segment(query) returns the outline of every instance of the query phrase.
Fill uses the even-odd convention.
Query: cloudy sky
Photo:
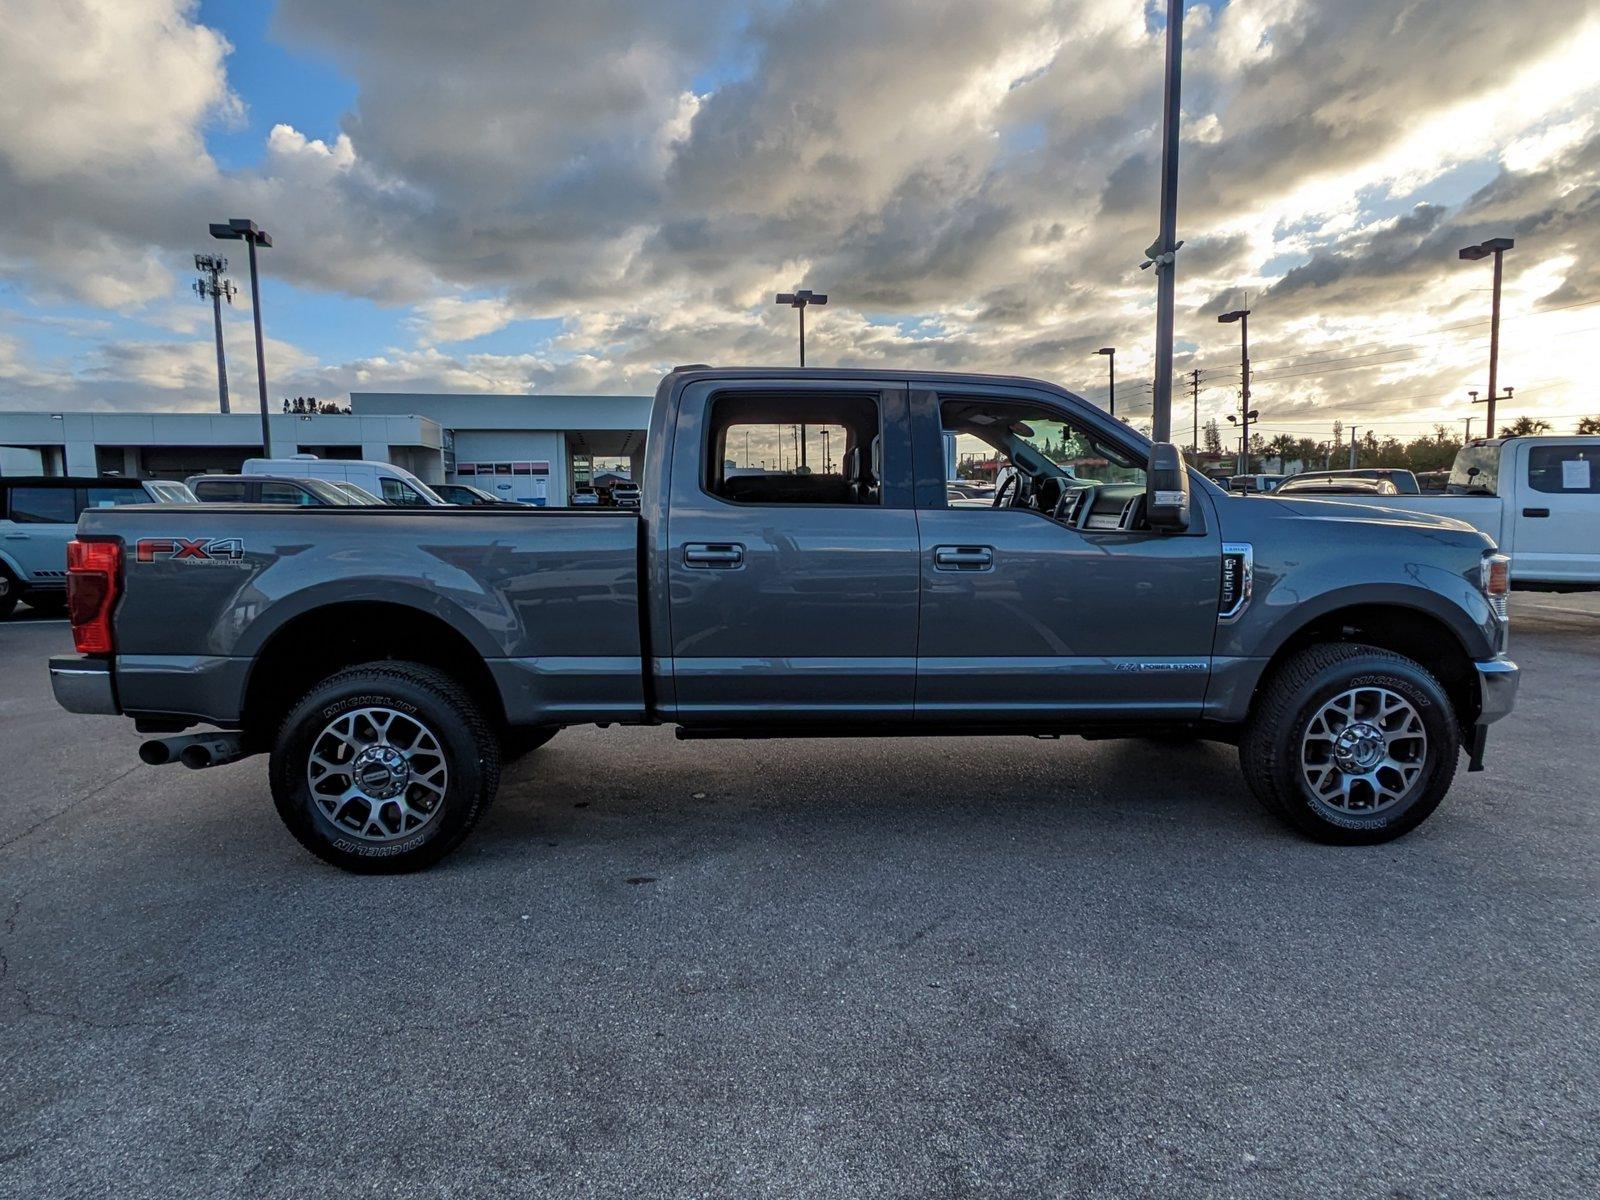
[[[812,363],[993,370],[1039,375],[1103,400],[1105,344],[1119,347],[1119,409],[1148,414],[1154,279],[1137,267],[1155,232],[1162,23],[1140,0],[584,0],[201,0],[0,0],[0,409],[207,409],[216,403],[209,307],[188,291],[209,221],[249,215],[276,238],[262,262],[270,394],[340,397],[352,389],[643,392],[674,362],[791,363],[794,314],[771,306],[773,292],[808,285],[833,297],[810,324]],[[1262,429],[1322,435],[1334,419],[1404,435],[1467,414],[1466,390],[1485,387],[1489,266],[1457,261],[1458,246],[1509,235],[1501,381],[1517,390],[1504,415],[1541,414],[1563,429],[1600,407],[1600,116],[1600,8],[1584,0],[1237,0],[1190,6],[1186,28],[1178,366],[1202,369],[1201,420],[1237,403],[1237,329],[1216,324],[1219,310],[1249,306]],[[235,304],[226,327],[235,395],[253,390],[248,305]],[[1187,393],[1175,404],[1175,430],[1189,424]]]

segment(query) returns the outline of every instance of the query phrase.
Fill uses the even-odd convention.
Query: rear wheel
[[[1440,683],[1420,664],[1395,653],[1363,645],[1337,644],[1308,648],[1286,662],[1266,686],[1240,744],[1241,764],[1253,792],[1269,812],[1314,839],[1337,844],[1373,844],[1397,838],[1423,822],[1440,803],[1454,778],[1460,746],[1460,730],[1452,707]]]
[[[410,663],[382,662],[350,668],[323,681],[295,706],[281,726],[271,755],[270,774],[275,805],[288,830],[313,854],[344,869],[361,873],[397,873],[430,866],[461,843],[492,801],[499,779],[499,747],[477,704],[453,678],[432,668]]]

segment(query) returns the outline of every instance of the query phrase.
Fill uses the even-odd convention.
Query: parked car
[[[1395,494],[1416,495],[1421,491],[1416,475],[1408,469],[1392,468],[1359,468],[1304,472],[1290,478],[1303,481],[1322,480],[1361,480],[1386,481],[1394,486]]]
[[[239,503],[321,507],[341,507],[361,503],[331,481],[278,477],[263,475],[234,475],[213,474],[192,476],[186,482],[193,495],[203,503]]]
[[[1352,845],[1388,841],[1421,823],[1444,799],[1462,750],[1479,770],[1490,724],[1509,712],[1519,676],[1506,651],[1507,560],[1481,531],[1445,517],[1370,510],[1358,504],[1234,497],[1188,469],[1177,446],[1153,443],[1076,395],[1029,379],[897,371],[679,368],[661,382],[650,421],[642,521],[616,509],[566,510],[135,508],[85,512],[72,556],[75,655],[50,661],[55,697],[71,712],[127,714],[149,735],[140,757],[202,767],[265,751],[277,812],[312,854],[360,873],[421,868],[460,844],[494,797],[502,756],[525,752],[569,724],[675,724],[684,738],[961,733],[1204,737],[1239,745],[1246,783],[1271,813],[1315,840]],[[721,446],[801,420],[831,430],[840,473],[728,473]],[[948,435],[981,439],[1015,468],[997,506],[959,507],[916,463],[941,462]]]
[[[1280,474],[1242,474],[1230,476],[1227,485],[1229,491],[1252,493],[1271,493],[1288,477]]]
[[[308,454],[279,459],[248,458],[243,465],[243,473],[298,478],[312,478],[353,483],[381,499],[385,505],[408,507],[446,506],[446,502],[414,474],[390,463],[372,460],[323,459]]]
[[[1463,447],[1456,456],[1445,495],[1405,496],[1384,501],[1386,507],[1455,518],[1484,531],[1512,560],[1512,575],[1517,584],[1545,587],[1600,586],[1600,436],[1541,436],[1480,440]]]
[[[477,507],[523,507],[515,502],[499,498],[484,490],[470,485],[454,484],[430,484],[431,490],[447,503],[454,506]]]
[[[623,481],[614,485],[611,490],[612,503],[617,507],[631,509],[639,509],[641,502],[641,490],[638,484],[630,481]]]
[[[992,500],[995,490],[993,485],[987,482],[962,480],[946,480],[946,486],[947,494],[954,498]]]
[[[56,613],[66,611],[67,544],[72,540],[79,515],[88,509],[137,504],[194,504],[195,498],[181,482],[111,477],[0,477],[0,620],[11,614],[19,600],[40,611]]]
[[[355,484],[345,480],[334,480],[323,481],[344,493],[353,505],[366,506],[381,506],[385,503],[377,496]]]
[[[599,496],[592,488],[578,487],[573,490],[570,503],[575,506],[599,506]]]
[[[1291,495],[1312,495],[1335,496],[1359,495],[1376,496],[1399,494],[1396,484],[1388,480],[1347,477],[1329,477],[1325,475],[1305,475],[1288,478],[1271,493],[1278,496]]]

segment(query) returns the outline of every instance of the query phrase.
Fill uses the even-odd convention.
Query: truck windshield
[[[1479,444],[1466,446],[1457,454],[1446,489],[1447,493],[1461,495],[1496,495],[1500,449],[1498,445]]]

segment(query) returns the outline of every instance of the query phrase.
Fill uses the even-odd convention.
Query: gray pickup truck
[[[1152,443],[1066,390],[1021,378],[924,373],[683,367],[662,380],[650,424],[640,510],[309,508],[292,511],[225,505],[87,510],[72,549],[70,607],[79,655],[51,660],[56,699],[72,712],[127,714],[149,735],[142,758],[202,767],[268,751],[271,791],[286,826],[314,854],[353,871],[396,871],[430,864],[460,843],[495,795],[501,763],[574,724],[675,724],[680,737],[996,734],[1215,739],[1239,745],[1245,780],[1267,809],[1309,836],[1332,843],[1380,843],[1416,827],[1443,799],[1463,750],[1481,767],[1487,726],[1510,711],[1519,674],[1506,656],[1508,564],[1485,535],[1456,520],[1324,501],[1232,496],[1187,466],[1175,446]],[[945,482],[953,456],[999,465],[1002,483],[988,500],[952,499]]]

